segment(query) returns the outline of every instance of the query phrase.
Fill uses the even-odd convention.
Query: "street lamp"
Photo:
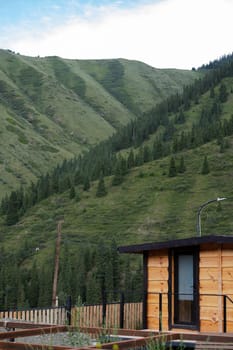
[[[215,202],[223,201],[224,200],[228,198],[222,197],[218,197],[215,199],[213,199],[206,202],[199,207],[197,215],[197,233],[200,237],[201,235],[201,212],[203,208],[212,203]]]

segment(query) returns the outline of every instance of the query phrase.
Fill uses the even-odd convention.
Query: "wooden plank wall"
[[[150,329],[159,329],[159,323],[160,319],[159,314],[159,294],[154,293],[168,293],[168,250],[162,250],[160,251],[153,251],[149,252],[148,259],[148,288],[147,311],[147,327]],[[168,299],[167,294],[163,294],[162,313],[162,329],[167,331],[168,327]]]
[[[199,284],[200,302],[200,332],[223,332],[223,293],[233,300],[233,245],[221,245],[214,243],[200,246]],[[147,311],[147,320],[149,329],[159,329],[159,297],[158,293],[168,293],[168,250],[162,250],[160,251],[150,251],[148,257],[148,288]],[[162,330],[168,330],[168,300],[167,295],[163,295],[162,316]],[[227,299],[227,332],[233,332],[233,304]]]
[[[210,244],[206,245],[202,245],[200,251],[199,277],[200,307],[200,330],[207,332],[218,332],[222,331],[222,312],[220,311],[222,308],[222,298],[216,295],[222,294],[221,279],[222,279],[221,258],[221,246],[214,244]]]
[[[228,295],[232,300],[233,302],[233,244],[232,246],[226,245],[228,246],[224,245],[222,247],[222,293]],[[227,302],[227,332],[233,332],[233,305],[228,299]]]
[[[233,299],[233,246],[225,245],[210,244],[206,245],[202,245],[200,252],[200,267],[199,271],[200,275],[200,294],[205,294],[200,296],[200,330],[203,332],[223,332],[223,299],[222,294],[226,294]],[[227,299],[227,332],[233,332],[233,304]]]

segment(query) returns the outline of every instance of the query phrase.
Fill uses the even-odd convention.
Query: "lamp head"
[[[217,197],[217,202],[222,201],[227,199],[228,198],[222,197]]]

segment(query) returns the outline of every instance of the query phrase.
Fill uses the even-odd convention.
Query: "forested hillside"
[[[173,70],[158,70],[142,63],[124,60],[105,60],[93,61],[65,60],[58,57],[35,58],[18,55],[10,51],[0,50],[0,113],[1,117],[0,160],[0,198],[6,193],[20,185],[24,186],[32,181],[36,181],[39,176],[50,170],[65,159],[70,159],[90,149],[90,147],[109,137],[120,128],[141,115],[170,94],[181,91],[183,86],[190,83],[199,76],[197,72]]]
[[[226,201],[210,205],[202,214],[202,234],[231,234],[233,230],[232,213],[233,188],[232,190],[233,139],[233,55],[218,61],[212,66],[203,67],[205,73],[204,77],[185,89],[183,93],[171,96],[121,128],[116,133],[81,156],[65,161],[29,187],[13,192],[2,200],[1,211],[1,288],[0,305],[23,305],[26,301],[30,306],[49,305],[51,298],[54,252],[57,222],[61,219],[65,219],[62,227],[62,250],[59,281],[59,296],[63,301],[68,293],[75,299],[80,295],[83,302],[100,302],[104,290],[108,290],[111,299],[117,298],[113,291],[120,290],[135,291],[134,299],[138,299],[141,288],[141,257],[118,256],[116,249],[117,245],[169,239],[196,235],[196,215],[199,206],[208,200],[219,197],[227,197]]]

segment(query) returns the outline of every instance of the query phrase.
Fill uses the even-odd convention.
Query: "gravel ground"
[[[79,346],[91,345],[93,343],[90,337],[86,334],[81,333],[77,332],[65,332],[63,333],[45,334],[34,336],[18,338],[15,338],[15,342],[22,342],[31,344],[52,345],[67,345],[72,347]],[[1,328],[0,326],[0,332],[7,332],[7,328]]]
[[[90,339],[87,335],[76,332],[74,333],[67,332],[65,333],[48,334],[30,337],[18,338],[15,339],[16,342],[22,342],[34,344],[51,345],[82,346],[88,345],[92,344]]]
[[[79,346],[91,345],[91,339],[85,334],[84,334],[77,332],[73,333],[68,332],[64,333],[60,333],[50,334],[38,335],[33,337],[17,338],[16,341],[24,343],[34,344],[49,345],[58,345]]]

